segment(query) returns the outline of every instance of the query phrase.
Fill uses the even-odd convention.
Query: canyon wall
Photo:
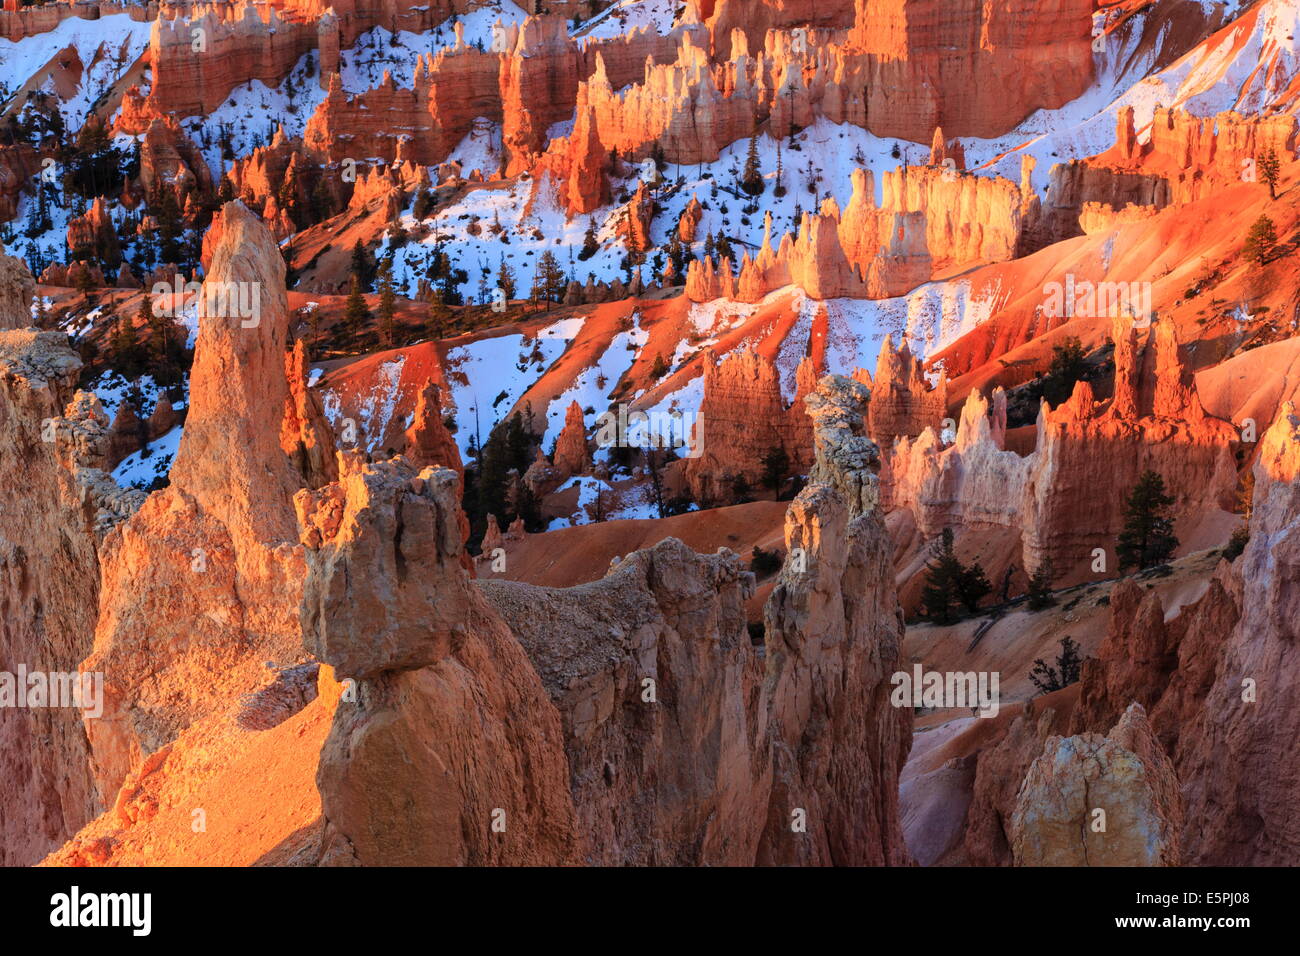
[[[1174,762],[1187,810],[1181,840],[1185,863],[1225,865],[1285,865],[1300,848],[1297,797],[1300,792],[1293,742],[1299,729],[1291,692],[1296,667],[1297,599],[1300,565],[1294,538],[1300,514],[1300,417],[1289,403],[1262,438],[1254,470],[1255,486],[1248,544],[1234,563],[1222,562],[1202,596],[1169,618],[1158,597],[1126,584],[1116,588],[1109,631],[1095,658],[1085,662],[1074,728],[1093,731],[1135,700],[1148,710],[1154,730]]]
[[[752,258],[746,249],[735,277],[729,260],[706,257],[689,262],[685,294],[693,301],[704,302],[723,297],[756,303],[775,290],[793,284],[814,299],[845,297],[888,298],[907,293],[941,271],[978,264],[1012,260],[1037,227],[1027,178],[1019,187],[1008,180],[960,174],[940,163],[934,165],[899,168],[884,175],[882,205],[876,206],[873,174],[863,167],[852,170],[853,196],[842,214],[835,200],[825,200],[818,212],[804,213],[796,235],[785,234],[774,249],[769,215],[760,249]]]
[[[1006,403],[1001,388],[994,391],[991,403],[973,392],[963,409],[954,445],[947,446],[929,429],[914,440],[901,439],[883,463],[882,481],[890,508],[908,508],[925,537],[935,536],[946,527],[1002,527],[1021,532],[1024,566],[1032,571],[1048,563],[1060,574],[1092,560],[1098,547],[1107,554],[1107,566],[1113,568],[1115,541],[1123,526],[1123,499],[1144,471],[1153,470],[1163,477],[1175,516],[1196,516],[1232,506],[1237,485],[1235,453],[1239,437],[1232,424],[1204,413],[1169,321],[1154,322],[1142,347],[1132,319],[1115,319],[1115,391],[1109,402],[1097,402],[1089,382],[1078,382],[1070,399],[1054,409],[1043,403],[1038,420],[1035,452],[1025,458],[1005,449]],[[1116,495],[1096,495],[1098,486],[1120,489]]]
[[[816,371],[810,358],[803,359],[796,373],[796,397],[788,407],[783,399],[779,374],[773,362],[753,351],[739,350],[727,353],[719,362],[711,350],[705,356],[703,394],[694,440],[701,448],[701,455],[687,460],[686,477],[696,500],[729,501],[737,496],[737,485],[757,491],[764,484],[764,457],[782,448],[787,453],[790,473],[803,474],[811,462],[811,425],[803,406],[803,398],[814,389]]]
[[[1142,139],[1136,126],[1133,107],[1125,106],[1116,111],[1116,144],[1098,155],[1052,166],[1042,220],[1033,249],[1090,231],[1080,219],[1088,206],[1095,204],[1091,217],[1094,230],[1100,211],[1114,217],[1130,206],[1153,213],[1170,205],[1199,201],[1239,182],[1263,182],[1257,163],[1270,150],[1284,163],[1296,157],[1296,120],[1293,115],[1251,116],[1229,111],[1202,118],[1181,110],[1158,107]],[[1130,219],[1141,214],[1129,211]]]
[[[5,706],[0,707],[0,866],[30,865],[67,839],[101,808],[104,795],[92,778],[88,744],[79,709],[65,700],[20,705],[14,695],[27,693],[25,674],[44,673],[52,689],[60,683],[58,675],[74,674],[90,649],[98,596],[100,538],[139,506],[143,493],[118,489],[106,472],[110,425],[97,397],[74,389],[82,364],[62,333],[17,328],[0,330],[0,474],[11,495],[0,513],[0,671],[6,675]],[[25,314],[32,282],[21,263],[0,253],[0,318]],[[94,700],[86,699],[88,714],[93,712]]]

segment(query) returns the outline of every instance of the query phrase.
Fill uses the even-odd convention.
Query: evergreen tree
[[[1249,261],[1261,266],[1268,260],[1278,240],[1274,224],[1268,216],[1262,214],[1250,227],[1243,250],[1243,256]]]
[[[777,164],[773,196],[778,199],[783,198],[787,193],[787,189],[783,180],[783,166],[781,154],[780,140],[776,139],[777,160]]]
[[[1148,470],[1140,476],[1137,484],[1127,497],[1124,513],[1125,525],[1118,539],[1117,552],[1121,571],[1129,567],[1144,569],[1163,563],[1177,547],[1179,542],[1173,533],[1173,523],[1168,511],[1174,503],[1174,498],[1166,494],[1164,480],[1158,473]]]
[[[756,130],[750,141],[746,161],[742,175],[740,185],[741,190],[751,197],[757,197],[764,192],[765,184],[759,160],[758,141],[758,135]]]
[[[1069,337],[1059,344],[1053,346],[1053,357],[1049,369],[1042,382],[1043,396],[1053,408],[1058,406],[1069,399],[1077,382],[1085,378],[1088,370],[1085,359],[1086,353],[1078,337]]]
[[[159,385],[166,387],[179,385],[183,378],[182,359],[185,338],[183,331],[171,316],[162,313],[156,314],[149,297],[146,293],[142,298],[136,317],[136,324],[146,330],[146,349],[148,371]]]
[[[440,288],[435,287],[430,290],[430,296],[426,315],[425,330],[428,337],[434,340],[446,337],[452,315],[451,308],[445,304]]]
[[[374,276],[375,261],[359,238],[354,245],[352,253],[350,270],[352,275],[357,277],[363,288],[368,288],[371,280]]]
[[[539,500],[526,481],[519,479],[515,481],[514,492],[515,514],[517,518],[522,519],[525,530],[532,534],[545,530],[546,523],[543,517]]]
[[[317,181],[312,193],[311,208],[313,221],[318,223],[323,221],[331,216],[333,209],[333,198],[325,177],[321,176]]]
[[[1056,667],[1048,666],[1041,658],[1035,660],[1029,678],[1041,694],[1050,693],[1075,683],[1081,678],[1082,659],[1079,653],[1079,645],[1070,636],[1065,636],[1060,641],[1061,651],[1055,661]]]
[[[959,588],[964,570],[954,551],[954,537],[950,528],[944,528],[940,541],[933,544],[931,552],[932,560],[926,564],[926,577],[921,596],[921,604],[927,618],[939,624],[950,624],[956,620],[955,605],[959,599]]]
[[[361,281],[357,275],[353,274],[350,281],[350,291],[346,302],[344,324],[349,336],[354,340],[360,336],[365,328],[370,322],[372,317],[361,289]]]
[[[385,347],[391,347],[394,343],[396,325],[395,321],[396,299],[393,281],[391,261],[386,259],[379,266],[379,276],[378,331],[381,344]]]
[[[180,210],[172,190],[159,182],[155,195],[155,200],[151,208],[157,221],[160,244],[160,254],[162,262],[177,264],[181,263],[182,251],[180,240],[183,230],[183,225]]]
[[[1027,604],[1030,610],[1042,610],[1053,605],[1055,601],[1052,591],[1052,586],[1054,579],[1054,570],[1050,559],[1044,561],[1029,579]]]
[[[956,582],[958,598],[970,613],[975,613],[978,609],[980,601],[991,592],[992,587],[981,565],[977,562],[969,567],[963,567],[961,573]]]
[[[538,259],[532,291],[532,297],[537,301],[553,302],[561,300],[567,281],[563,270],[553,251],[548,250]]]
[[[501,289],[507,302],[514,300],[517,292],[515,273],[502,256],[499,261],[499,267],[496,278],[497,287]]]
[[[418,194],[413,207],[413,214],[416,219],[421,220],[425,219],[433,205],[434,201],[431,191],[427,189],[423,189]]]
[[[1261,176],[1269,188],[1270,199],[1277,200],[1276,189],[1280,174],[1280,161],[1275,151],[1271,147],[1258,156],[1257,166]]]
[[[776,446],[761,458],[763,469],[763,482],[774,494],[779,500],[780,491],[790,467],[790,461],[788,453],[783,446]]]
[[[109,350],[109,364],[126,378],[133,380],[139,377],[143,370],[143,354],[136,328],[131,318],[126,316],[120,316],[114,321]]]
[[[94,278],[88,265],[87,266],[79,269],[76,276],[75,285],[76,289],[84,296],[88,298],[95,288]]]
[[[530,427],[533,416],[531,404],[525,404],[525,416],[516,411],[508,420],[506,430],[506,442],[508,466],[523,474],[532,462],[534,440]]]
[[[599,245],[597,228],[593,217],[589,219],[587,229],[584,235],[584,242],[581,250],[578,255],[579,261],[585,261],[591,258],[599,251]]]

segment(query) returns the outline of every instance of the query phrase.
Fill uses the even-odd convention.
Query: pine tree
[[[537,263],[532,293],[534,300],[550,302],[559,301],[566,284],[565,274],[553,251],[547,249]]]
[[[384,347],[391,347],[394,343],[396,325],[395,321],[396,299],[393,281],[391,261],[386,259],[379,266],[379,277],[378,330],[381,343]]]
[[[740,188],[751,197],[756,197],[764,193],[765,185],[759,160],[758,141],[758,135],[756,130],[750,140],[746,161],[740,183]]]
[[[1061,651],[1055,661],[1056,667],[1048,666],[1041,658],[1035,661],[1028,677],[1042,695],[1054,692],[1079,681],[1082,667],[1082,659],[1079,653],[1079,646],[1068,634],[1060,640]]]
[[[158,231],[160,239],[160,255],[163,262],[170,263],[180,263],[182,253],[180,241],[183,229],[180,211],[173,190],[160,183],[155,193],[156,201],[153,205],[153,211],[158,224]]]
[[[1257,166],[1261,176],[1269,188],[1270,199],[1277,200],[1276,189],[1280,174],[1280,162],[1276,153],[1273,149],[1269,148],[1260,155],[1257,160]]]
[[[363,286],[368,286],[371,277],[372,259],[361,240],[359,238],[355,243],[352,252],[350,270],[351,274],[356,277]]]
[[[783,446],[776,446],[761,458],[763,468],[763,482],[779,500],[780,490],[790,467],[789,455]]]
[[[119,316],[115,321],[110,342],[109,364],[127,378],[133,380],[139,376],[143,369],[143,356],[136,328],[131,317]]]
[[[425,325],[426,335],[433,340],[441,339],[446,336],[452,313],[451,308],[445,304],[440,288],[435,287],[430,290],[430,294]]]
[[[1249,261],[1259,265],[1264,264],[1269,258],[1278,241],[1274,224],[1268,216],[1262,214],[1250,227],[1243,250],[1243,256]]]
[[[89,297],[90,293],[94,291],[95,287],[94,278],[88,265],[79,269],[76,276],[75,285],[76,289],[84,296]]]
[[[599,250],[599,244],[597,228],[594,217],[590,217],[588,222],[588,226],[584,235],[584,240],[582,248],[578,255],[579,261],[586,261],[593,257]]]
[[[320,222],[326,219],[331,215],[333,207],[333,198],[326,180],[323,176],[318,179],[312,192],[311,205],[312,216],[314,222]]]
[[[353,274],[350,281],[350,291],[346,302],[344,324],[347,331],[354,340],[359,337],[364,329],[370,322],[372,317],[361,289],[361,281],[357,275]]]
[[[1050,559],[1044,561],[1029,579],[1027,604],[1030,610],[1042,610],[1053,605],[1055,601],[1052,591],[1052,586],[1054,579],[1054,569]]]
[[[975,613],[978,609],[980,601],[991,592],[992,587],[981,565],[977,562],[969,567],[963,567],[960,575],[957,580],[957,597],[970,613]]]
[[[783,181],[783,167],[780,144],[780,140],[776,139],[777,163],[773,197],[778,199],[782,198],[788,193]]]
[[[173,319],[164,313],[155,313],[149,296],[146,294],[142,296],[135,323],[146,330],[146,348],[148,369],[157,383],[163,386],[172,386],[180,383],[182,375],[179,362],[179,347],[184,343]]]
[[[1051,406],[1055,408],[1069,399],[1077,382],[1085,378],[1088,371],[1086,360],[1086,352],[1078,337],[1068,337],[1061,343],[1053,346],[1053,358],[1048,371],[1042,381],[1042,394]]]
[[[1127,497],[1125,508],[1125,524],[1116,544],[1120,570],[1132,567],[1143,569],[1159,565],[1172,555],[1179,543],[1173,532],[1173,523],[1168,510],[1174,503],[1174,498],[1165,494],[1164,480],[1158,473],[1148,470],[1139,477],[1137,484]]]
[[[939,624],[950,624],[956,620],[955,605],[959,599],[959,585],[964,570],[954,551],[954,537],[950,528],[945,528],[939,541],[932,546],[932,560],[926,564],[926,577],[921,596],[921,603],[927,618]]]
[[[515,274],[513,270],[505,261],[504,256],[499,259],[499,267],[496,278],[497,286],[503,293],[505,300],[509,302],[515,299],[517,291]]]

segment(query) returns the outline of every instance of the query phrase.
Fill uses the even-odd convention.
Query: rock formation
[[[1179,837],[1184,812],[1176,775],[1139,705],[1131,705],[1109,733],[1049,738],[1040,757],[1031,765],[1022,785],[1011,825],[1013,852],[1017,866],[1178,866],[1180,862]]]
[[[280,444],[293,462],[296,472],[302,476],[309,488],[316,488],[338,478],[334,437],[322,409],[320,399],[307,385],[308,373],[305,342],[299,338],[287,356],[285,373],[290,393],[282,420]]]
[[[1243,554],[1233,564],[1222,563],[1202,596],[1168,620],[1160,600],[1131,586],[1116,589],[1110,630],[1095,659],[1085,662],[1074,728],[1091,731],[1134,701],[1147,708],[1156,733],[1174,760],[1187,810],[1180,841],[1184,862],[1200,864],[1282,865],[1300,845],[1297,829],[1297,771],[1291,754],[1298,723],[1287,688],[1294,668],[1296,584],[1300,573],[1293,537],[1300,515],[1300,418],[1289,404],[1263,437],[1254,469],[1255,484],[1249,541]]]
[[[464,467],[456,444],[445,423],[440,388],[435,381],[430,380],[421,391],[417,399],[414,416],[405,434],[405,456],[417,469],[433,465],[450,468],[463,475]]]
[[[906,167],[884,174],[882,205],[876,206],[874,180],[869,170],[859,168],[852,171],[853,196],[842,215],[835,201],[826,199],[818,213],[805,213],[796,236],[785,235],[773,249],[770,218],[758,254],[750,258],[747,250],[733,284],[730,267],[709,257],[690,262],[686,294],[694,301],[709,301],[723,296],[756,303],[774,290],[793,284],[813,298],[861,297],[886,298],[902,295],[930,279],[938,270],[1013,259],[1024,242],[1032,217],[1025,214],[1032,190],[1004,179],[959,175],[942,165]]]
[[[305,481],[281,446],[281,416],[293,404],[284,365],[288,320],[284,289],[284,264],[273,238],[256,216],[236,201],[220,212],[220,233],[204,295],[213,284],[230,283],[257,298],[259,317],[253,324],[219,306],[201,318],[191,377],[191,400],[183,438],[170,473],[170,486],[149,496],[138,512],[108,535],[99,554],[102,568],[99,618],[94,630],[94,648],[82,670],[105,672],[104,716],[86,722],[99,792],[111,796],[146,756],[173,739],[193,721],[224,706],[234,694],[257,685],[265,660],[294,660],[299,643],[296,600],[305,571],[301,555],[291,549],[298,536],[290,499]]]
[[[1243,181],[1262,181],[1254,164],[1270,149],[1283,163],[1296,158],[1296,118],[1290,115],[1248,116],[1229,111],[1202,118],[1182,110],[1156,108],[1145,141],[1140,143],[1131,105],[1117,110],[1116,146],[1095,156],[1052,166],[1044,211],[1043,231],[1035,247],[1100,229],[1104,221],[1133,221],[1171,205],[1197,201]]]
[[[565,423],[556,440],[554,456],[552,464],[560,480],[573,475],[586,474],[590,471],[592,460],[587,438],[587,432],[582,408],[576,401],[572,401],[566,410]]]
[[[893,586],[889,542],[877,503],[874,447],[864,435],[865,388],[851,380],[828,375],[807,401],[814,424],[816,457],[809,484],[793,502],[786,516],[786,561],[765,608],[767,686],[772,702],[769,731],[773,742],[773,787],[758,861],[785,864],[898,864],[908,861],[897,816],[898,776],[911,744],[911,711],[889,704],[889,678],[900,662],[902,623]],[[806,819],[807,833],[794,833],[793,820]]]
[[[104,795],[95,785],[80,711],[65,698],[50,706],[17,706],[12,694],[28,692],[27,674],[46,674],[52,689],[62,680],[56,675],[74,675],[89,650],[97,603],[99,568],[96,552],[100,537],[140,505],[141,492],[122,492],[107,475],[109,422],[97,398],[73,389],[82,363],[62,333],[0,329],[0,476],[11,491],[0,516],[0,668],[6,676],[6,703],[0,713],[0,865],[30,865],[66,840],[101,808]],[[0,260],[11,278],[0,289],[0,316],[26,309],[31,281],[24,268],[7,258]],[[93,713],[94,701],[86,697],[87,713]]]
[[[802,473],[810,462],[812,430],[801,400],[813,389],[815,372],[811,359],[804,359],[797,372],[795,402],[785,405],[778,371],[771,361],[757,353],[744,349],[727,353],[719,362],[711,350],[705,353],[703,395],[695,439],[702,453],[688,461],[685,472],[696,500],[732,500],[739,480],[755,491],[763,484],[765,456],[779,449],[785,449],[791,473]]]
[[[753,591],[753,577],[734,554],[697,555],[671,537],[652,548],[626,556],[603,580],[569,589],[543,588],[509,582],[484,582],[480,587],[517,635],[560,714],[582,859],[592,865],[752,865],[757,859],[771,777],[762,659],[747,634],[744,604]]]
[[[102,197],[97,197],[83,215],[69,220],[66,235],[68,249],[79,258],[94,258],[102,260],[111,267],[120,261],[121,251],[113,223],[107,211]]]
[[[371,865],[554,865],[575,862],[574,810],[568,787],[559,716],[548,700],[539,677],[506,625],[473,586],[461,565],[463,542],[455,473],[447,468],[417,472],[401,460],[349,469],[340,482],[297,498],[309,569],[303,601],[303,640],[344,678],[355,680],[355,701],[343,697],[317,773],[325,822],[324,861]]]
[[[1099,547],[1114,560],[1114,543],[1123,525],[1123,497],[1144,471],[1154,470],[1164,478],[1176,515],[1200,515],[1231,504],[1237,483],[1234,449],[1239,435],[1230,423],[1205,414],[1168,321],[1154,323],[1147,344],[1139,350],[1133,320],[1119,316],[1114,322],[1116,381],[1113,398],[1106,404],[1096,402],[1089,382],[1079,381],[1071,398],[1053,410],[1044,404],[1038,418],[1036,451],[1025,458],[1004,449],[1006,422],[1005,394],[995,389],[991,404],[973,392],[963,409],[954,446],[946,447],[930,429],[914,440],[901,439],[883,464],[882,473],[887,506],[910,509],[918,527],[928,538],[948,527],[1002,527],[1021,531],[1024,564],[1031,572],[1049,561],[1059,575],[1085,563]],[[1118,495],[1098,495],[1089,490],[1105,486],[1124,490]]]
[[[4,254],[4,246],[0,244],[0,331],[14,329],[24,329],[32,326],[32,304],[36,291],[36,285],[28,268],[20,259]]]
[[[867,376],[866,383],[872,390],[868,416],[868,434],[879,447],[889,449],[898,437],[917,438],[927,427],[940,430],[947,406],[946,378],[942,377],[935,388],[931,388],[924,375],[921,361],[913,355],[907,341],[895,350],[891,336],[887,335],[881,347],[874,380]]]

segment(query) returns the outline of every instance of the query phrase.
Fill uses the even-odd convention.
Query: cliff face
[[[816,372],[811,359],[804,359],[796,373],[797,385],[795,400],[788,408],[783,400],[778,371],[772,362],[753,351],[741,350],[726,354],[719,363],[710,351],[704,364],[704,392],[695,439],[702,449],[701,455],[687,461],[686,476],[694,495],[705,500],[731,500],[739,477],[753,490],[761,487],[764,474],[763,458],[778,449],[786,450],[792,474],[807,470],[811,448],[811,425],[802,405],[802,398],[812,390]]]
[[[1134,700],[1148,707],[1153,727],[1174,760],[1187,810],[1181,841],[1185,862],[1239,865],[1283,865],[1300,846],[1297,818],[1298,772],[1291,755],[1298,724],[1287,688],[1296,668],[1297,583],[1300,570],[1293,534],[1300,518],[1300,418],[1289,404],[1263,437],[1254,470],[1255,484],[1249,543],[1234,564],[1221,564],[1203,596],[1168,621],[1160,601],[1131,589],[1117,592],[1110,630],[1095,659],[1085,663],[1075,728],[1094,729]]]
[[[480,596],[461,565],[463,533],[457,499],[458,475],[447,469],[414,470],[401,459],[348,470],[341,482],[297,499],[309,569],[303,603],[302,632],[308,645],[343,678],[355,679],[355,700],[344,696],[322,753],[317,777],[325,825],[322,862],[413,865],[560,864],[574,861],[573,807],[567,785],[558,714],[547,699],[537,675],[503,621]]]
[[[23,260],[5,254],[0,243],[0,331],[29,328],[33,324],[31,308],[36,289],[36,283]]]
[[[480,587],[517,635],[561,716],[582,859],[595,865],[751,865],[755,862],[771,778],[761,652],[749,642],[744,603],[753,591],[753,577],[734,554],[698,555],[672,538],[623,559],[603,580],[570,589],[542,588],[508,582],[484,582]]]
[[[0,331],[0,474],[17,497],[0,510],[0,671],[24,683],[23,672],[74,672],[89,648],[86,638],[93,627],[98,575],[94,535],[80,506],[74,477],[60,462],[64,456],[103,460],[108,423],[102,414],[62,420],[81,362],[59,333]],[[19,708],[10,700],[0,711],[0,864],[29,866],[92,817],[100,797],[90,776],[86,738],[76,708]]]
[[[897,815],[897,776],[910,744],[911,711],[889,705],[887,675],[897,667],[902,628],[890,576],[888,540],[870,494],[872,445],[862,433],[865,390],[846,379],[827,379],[808,403],[822,439],[813,482],[789,508],[785,530],[789,556],[765,610],[765,644],[756,648],[746,633],[744,606],[754,582],[732,552],[698,556],[673,538],[621,560],[602,581],[569,589],[540,588],[511,582],[484,582],[479,587],[518,635],[561,716],[583,858],[594,863],[863,865],[907,862]]]
[[[1155,322],[1143,354],[1137,354],[1132,321],[1119,318],[1112,337],[1116,344],[1116,396],[1104,411],[1097,406],[1087,383],[1078,383],[1071,399],[1056,409],[1040,414],[1037,445],[1024,500],[1024,555],[1027,568],[1034,569],[1050,558],[1056,568],[1068,568],[1086,559],[1094,548],[1110,549],[1123,524],[1122,497],[1089,493],[1100,486],[1130,490],[1145,470],[1159,472],[1175,501],[1174,514],[1198,514],[1231,505],[1237,484],[1234,448],[1239,436],[1232,424],[1206,415],[1192,386],[1170,323]],[[1143,361],[1154,371],[1140,375]]]
[[[283,261],[268,229],[237,201],[223,208],[217,230],[220,236],[205,291],[227,282],[259,305],[257,320],[241,317],[219,303],[201,319],[192,371],[190,409],[168,488],[150,495],[140,510],[108,536],[103,545],[100,608],[93,649],[82,668],[105,671],[105,716],[87,724],[100,791],[113,795],[131,770],[198,718],[219,708],[234,695],[257,686],[266,660],[293,661],[299,645],[296,606],[305,568],[291,546],[297,535],[290,497],[305,481],[281,446],[281,416],[292,401],[284,370],[287,329]]]
[[[1284,162],[1296,156],[1296,121],[1294,115],[1252,116],[1226,111],[1211,117],[1198,117],[1182,110],[1157,107],[1141,141],[1132,106],[1116,111],[1116,145],[1098,155],[1052,166],[1040,236],[1034,248],[1100,228],[1104,222],[1153,214],[1166,206],[1195,202],[1252,176],[1262,182],[1254,163],[1270,149]]]
[[[27,674],[42,673],[54,688],[62,675],[74,675],[90,648],[97,603],[99,567],[96,551],[101,536],[137,508],[144,494],[119,490],[104,470],[108,465],[109,423],[97,398],[74,388],[82,363],[62,333],[0,328],[0,478],[9,490],[5,506],[0,509],[0,673],[6,674],[6,705],[0,708],[0,865],[31,865],[86,823],[100,807],[103,796],[92,778],[87,740],[79,709],[66,700],[22,706],[10,695],[28,692]],[[33,280],[19,261],[0,254],[0,315],[26,326]],[[94,700],[87,699],[87,714],[93,714]]]
[[[944,157],[936,154],[934,165],[901,168],[885,174],[881,205],[876,206],[873,175],[861,167],[852,172],[853,194],[843,214],[834,200],[826,200],[818,213],[804,213],[797,235],[785,234],[774,248],[770,220],[758,253],[751,258],[747,250],[733,279],[732,264],[707,257],[692,261],[688,267],[686,292],[693,301],[709,301],[723,296],[756,303],[775,290],[793,283],[813,299],[851,297],[885,298],[901,295],[930,279],[937,272],[963,266],[1011,260],[1026,240],[1037,219],[1026,214],[1033,191],[1004,179],[964,175],[942,164]]]
[[[1017,532],[1024,522],[1024,494],[1034,462],[1004,448],[1006,413],[1005,392],[996,388],[990,401],[973,391],[963,406],[953,444],[945,448],[936,432],[928,427],[917,439],[900,438],[881,473],[888,507],[910,509],[919,531],[928,539],[940,535],[944,529],[1002,527]]]
[[[867,128],[878,135],[927,143],[934,128],[942,126],[949,136],[993,136],[1015,125],[1014,116],[1026,116],[1040,108],[1055,108],[1079,96],[1093,78],[1090,38],[1092,5],[1082,0],[1052,0],[1046,3],[1014,2],[990,5],[973,0],[855,0],[855,23],[848,37],[843,73],[844,107],[848,115],[862,114]],[[847,91],[867,88],[865,101]]]
[[[898,817],[898,776],[911,745],[911,710],[891,706],[889,675],[898,669],[903,627],[892,580],[891,549],[876,502],[875,448],[864,435],[865,389],[849,380],[828,375],[807,402],[814,422],[816,457],[809,483],[790,507],[786,521],[787,559],[765,608],[767,687],[771,693],[770,734],[773,744],[773,786],[758,861],[779,864],[887,865],[908,862]],[[795,832],[794,821],[806,821],[806,833]]]
[[[153,81],[147,103],[147,114],[156,117],[208,114],[221,104],[234,88],[252,78],[276,87],[305,53],[318,51],[321,82],[339,70],[339,51],[352,46],[359,36],[377,25],[392,30],[426,31],[456,13],[468,12],[467,0],[439,0],[418,4],[403,0],[376,9],[348,0],[325,5],[314,0],[290,0],[272,7],[235,0],[231,2],[197,3],[176,10],[168,9],[154,21],[149,50]]]
[[[1005,394],[995,389],[991,404],[973,392],[963,409],[954,445],[945,447],[930,430],[914,440],[899,440],[881,469],[889,507],[908,508],[926,537],[940,533],[944,527],[1003,527],[1021,532],[1025,567],[1033,571],[1049,560],[1059,574],[1091,559],[1094,547],[1104,549],[1113,563],[1113,544],[1123,525],[1123,497],[1144,471],[1154,470],[1164,478],[1176,515],[1197,515],[1231,505],[1237,482],[1234,449],[1239,436],[1231,424],[1204,413],[1169,322],[1156,322],[1141,349],[1132,320],[1120,317],[1115,324],[1115,393],[1107,404],[1096,402],[1088,382],[1079,382],[1071,398],[1057,407],[1040,410],[1036,450],[1026,458],[1004,449],[1006,422]],[[1096,495],[1098,486],[1123,489],[1119,495]]]

